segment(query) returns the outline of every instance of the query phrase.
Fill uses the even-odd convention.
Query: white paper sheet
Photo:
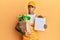
[[[45,31],[44,26],[46,20],[44,19],[46,18],[35,18],[35,25],[34,29],[36,30]]]

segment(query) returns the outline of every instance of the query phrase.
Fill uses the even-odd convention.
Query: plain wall
[[[27,8],[28,2],[32,0],[0,0],[0,40],[21,40],[21,34],[19,33],[15,30],[15,25],[16,27],[17,21],[16,16],[26,13],[28,13],[28,9]],[[43,40],[60,40],[60,10],[59,12],[60,8],[59,10],[60,5],[59,4],[59,0],[34,0],[35,3],[36,1],[36,8],[35,12],[36,14],[40,14],[45,17],[47,21],[46,22],[46,23],[48,27],[46,30],[47,31],[41,32],[40,30],[39,35],[40,38],[38,39]]]

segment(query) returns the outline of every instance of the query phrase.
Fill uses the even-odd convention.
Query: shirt
[[[35,14],[27,14],[28,17],[29,15],[31,19],[30,20],[30,24],[34,24],[35,18]]]

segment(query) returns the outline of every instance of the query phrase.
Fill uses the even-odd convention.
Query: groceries
[[[30,30],[30,17],[28,16],[23,15],[21,16],[17,16],[17,18],[19,23],[19,27],[23,33],[25,33],[26,36],[31,33]]]

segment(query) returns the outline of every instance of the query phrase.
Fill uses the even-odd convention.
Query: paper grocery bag
[[[31,33],[30,28],[30,21],[28,20],[23,20],[25,21],[21,21],[19,22],[20,26],[22,32],[25,32],[26,36],[28,33]]]
[[[25,32],[26,28],[26,21],[19,21],[19,26],[22,32]]]
[[[40,31],[45,31],[44,26],[46,20],[47,19],[43,18],[36,17],[35,20],[35,25],[34,29]]]

